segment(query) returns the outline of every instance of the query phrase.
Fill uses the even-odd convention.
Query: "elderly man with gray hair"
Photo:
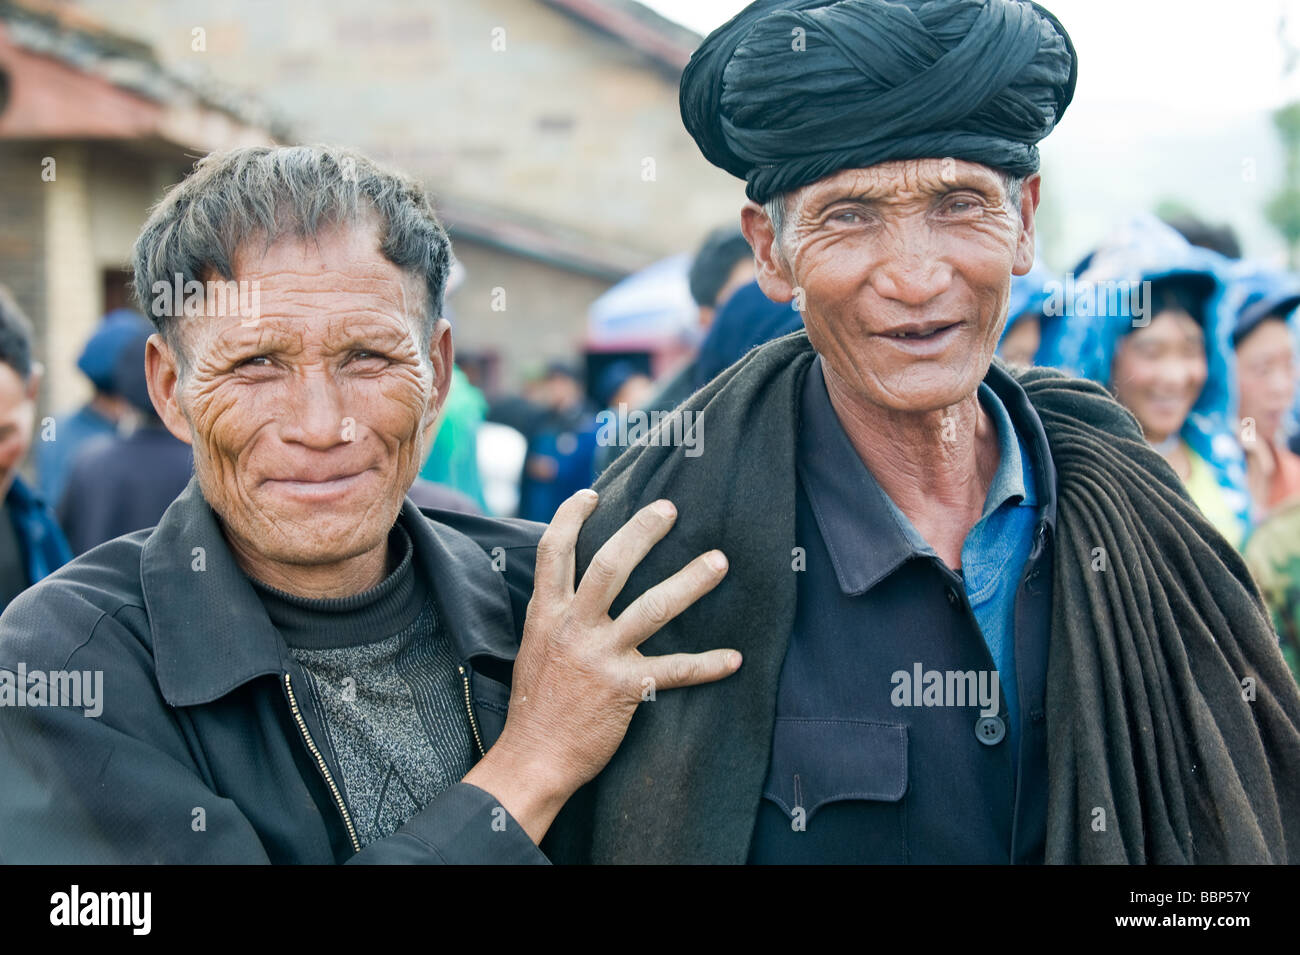
[[[579,587],[574,586],[574,542],[597,497],[587,490],[566,501],[545,535],[541,525],[419,510],[407,498],[451,380],[452,338],[442,312],[450,245],[419,186],[355,154],[323,147],[258,148],[209,156],[155,208],[135,247],[135,290],[157,326],[145,356],[150,399],[169,431],[193,446],[195,477],[155,527],[103,543],[22,595],[0,618],[0,727],[0,858],[7,862],[545,862],[538,845],[560,807],[614,753],[643,694],[725,677],[741,664],[734,651],[643,658],[636,646],[723,578],[726,558],[705,552],[613,620],[606,611],[635,565],[672,526],[676,511],[663,501],[645,508],[612,539]],[[79,691],[102,680],[102,695],[91,707]]]
[[[682,120],[708,160],[747,181],[742,223],[767,297],[799,306],[806,329],[752,351],[678,409],[707,438],[692,451],[651,437],[619,458],[596,484],[602,501],[578,541],[581,570],[629,516],[654,496],[673,499],[683,514],[673,534],[639,566],[617,608],[703,547],[721,547],[732,564],[726,582],[656,634],[646,649],[684,653],[717,640],[744,652],[746,665],[733,679],[675,694],[637,712],[624,744],[595,782],[567,805],[550,838],[553,860],[770,863],[1296,862],[1300,855],[1300,698],[1243,562],[1199,512],[1130,416],[1098,386],[1041,370],[1015,374],[992,358],[1007,316],[1010,280],[1032,268],[1040,184],[1037,143],[1053,129],[1073,96],[1078,63],[1065,27],[1040,5],[1016,0],[758,0],[705,39],[682,74]]]

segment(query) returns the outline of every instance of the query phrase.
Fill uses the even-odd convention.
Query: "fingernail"
[[[582,495],[589,501],[594,501],[598,499],[598,493],[589,488],[588,489],[584,489],[579,492]]]
[[[742,658],[740,653],[736,651],[732,651],[728,653],[727,662],[728,665],[733,671],[739,668],[742,662]]]
[[[666,518],[673,518],[676,514],[676,508],[669,500],[660,500],[655,503],[654,507],[659,514]]]
[[[719,550],[714,550],[707,554],[706,559],[709,565],[715,570],[720,571],[727,569],[728,565],[727,559],[724,553]]]

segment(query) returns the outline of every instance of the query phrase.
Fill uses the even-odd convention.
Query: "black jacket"
[[[120,537],[90,551],[20,596],[0,618],[0,671],[102,671],[102,712],[96,717],[70,706],[0,706],[0,862],[137,863],[546,862],[540,850],[488,793],[461,782],[435,799],[394,834],[359,850],[337,785],[341,773],[328,747],[305,680],[226,545],[215,516],[193,480],[155,528]],[[464,669],[466,703],[481,752],[491,747],[504,725],[510,671],[522,629],[541,525],[418,509],[407,499],[399,515]]]

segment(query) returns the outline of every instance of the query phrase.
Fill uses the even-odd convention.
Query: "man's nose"
[[[296,380],[286,398],[281,436],[284,441],[300,443],[314,448],[327,449],[345,440],[346,419],[349,414],[339,386],[329,372],[313,371]]]
[[[879,296],[910,306],[924,305],[947,290],[951,283],[952,268],[943,260],[929,234],[928,228],[922,225],[905,225],[897,228],[892,238],[882,250],[882,256],[872,273],[872,285]]]

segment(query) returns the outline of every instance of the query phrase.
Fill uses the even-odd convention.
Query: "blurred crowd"
[[[1299,275],[1242,257],[1231,230],[1188,219],[1169,223],[1144,214],[1121,226],[1064,275],[1039,264],[1014,280],[998,351],[1007,364],[1051,366],[1104,387],[1134,416],[1148,442],[1165,458],[1195,504],[1245,560],[1271,609],[1287,661],[1300,674],[1300,395],[1297,388]],[[655,376],[649,355],[620,356],[594,365],[581,355],[549,364],[514,393],[487,395],[470,376],[473,369],[457,367],[432,448],[409,495],[420,506],[549,521],[563,500],[593,482],[626,446],[608,421],[667,412],[757,346],[803,327],[794,303],[773,303],[757,287],[751,250],[738,228],[721,228],[708,236],[693,258],[688,283],[698,314],[687,355]],[[85,344],[77,364],[93,391],[82,407],[36,422],[41,369],[33,356],[31,328],[11,297],[0,287],[0,491],[9,520],[0,520],[0,609],[22,590],[75,556],[122,534],[152,527],[192,477],[191,448],[168,431],[153,409],[145,380],[145,343],[153,328],[141,315],[123,308],[108,313]],[[37,483],[29,484],[19,472],[29,454]]]
[[[1300,419],[1297,385],[1297,307],[1300,303],[1300,276],[1264,263],[1242,260],[1232,231],[1188,219],[1171,223],[1140,215],[1113,232],[1069,272],[1060,277],[1037,265],[1028,275],[1013,279],[1011,302],[999,350],[1005,361],[1053,367],[1102,385],[1134,416],[1148,442],[1165,458],[1195,504],[1245,560],[1271,610],[1285,656],[1294,673],[1300,675]]]

